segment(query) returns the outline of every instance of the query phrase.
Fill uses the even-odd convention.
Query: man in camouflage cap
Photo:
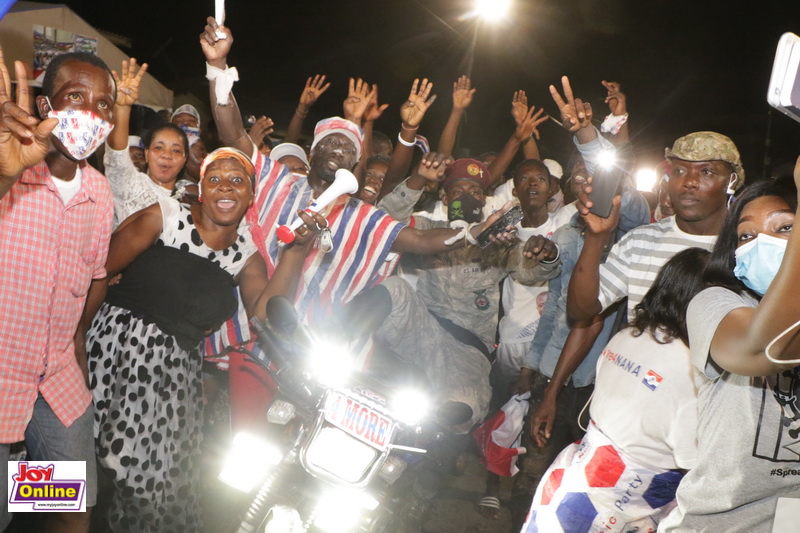
[[[731,174],[728,186],[728,194],[735,192],[745,182],[745,175],[738,149],[729,137],[715,132],[707,131],[690,133],[676,140],[672,148],[665,148],[665,157],[670,160],[675,159],[695,162],[722,161],[728,163],[731,168]]]

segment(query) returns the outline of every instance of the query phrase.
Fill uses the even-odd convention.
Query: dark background
[[[565,74],[571,77],[576,95],[591,101],[599,118],[607,114],[601,80],[619,81],[628,97],[632,133],[641,166],[655,164],[676,137],[696,130],[714,130],[731,136],[742,153],[748,181],[778,170],[800,154],[800,124],[769,108],[765,97],[777,41],[784,31],[800,32],[800,3],[793,0],[755,2],[684,0],[515,0],[509,21],[493,26],[460,16],[472,9],[470,0],[377,0],[305,1],[227,0],[227,22],[236,40],[228,63],[239,68],[241,80],[234,89],[244,114],[267,114],[285,129],[308,75],[326,73],[333,84],[314,107],[304,126],[308,134],[317,119],[340,113],[349,76],[360,76],[380,86],[380,102],[392,104],[375,127],[395,138],[399,122],[398,111],[415,77],[431,77],[438,98],[420,129],[434,147],[450,110],[452,83],[461,74],[470,72],[478,91],[461,131],[459,149],[473,155],[500,148],[514,129],[509,106],[514,90],[526,89],[530,102],[558,116],[547,87]],[[213,0],[111,1],[77,0],[64,2],[94,27],[131,38],[133,46],[125,51],[150,64],[152,73],[179,96],[189,92],[207,101],[204,63],[198,40],[206,16],[213,14]],[[570,141],[566,133],[551,121],[541,127],[543,156],[565,160]]]

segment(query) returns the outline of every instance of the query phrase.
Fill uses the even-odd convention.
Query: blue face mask
[[[179,127],[187,134],[187,136],[193,135],[199,138],[200,136],[200,131],[199,127],[195,127],[189,126],[185,124],[181,124]]]
[[[763,296],[777,273],[783,259],[788,240],[767,235],[762,233],[746,244],[736,249],[735,253],[736,263],[734,275],[753,291]]]

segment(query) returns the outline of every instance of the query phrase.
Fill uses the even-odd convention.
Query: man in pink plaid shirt
[[[106,139],[116,95],[115,81],[105,64],[93,55],[78,53],[55,57],[49,66],[43,84],[43,94],[34,102],[42,122],[27,111],[32,109],[24,65],[16,63],[17,92],[16,103],[11,98],[7,72],[0,71],[0,261],[0,322],[3,328],[0,337],[0,467],[1,471],[0,532],[11,522],[7,507],[9,443],[25,440],[30,460],[67,460],[87,462],[86,513],[67,512],[47,513],[45,531],[89,532],[89,512],[97,497],[91,395],[86,384],[85,342],[74,338],[91,283],[105,283],[105,264],[112,225],[113,199],[105,177],[83,161]]]

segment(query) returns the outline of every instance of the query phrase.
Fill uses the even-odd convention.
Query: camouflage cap
[[[674,158],[692,162],[711,161],[723,161],[728,163],[733,167],[737,177],[732,186],[735,191],[744,183],[745,177],[738,149],[729,137],[715,132],[707,131],[691,133],[677,139],[671,148],[665,149],[665,157]]]

